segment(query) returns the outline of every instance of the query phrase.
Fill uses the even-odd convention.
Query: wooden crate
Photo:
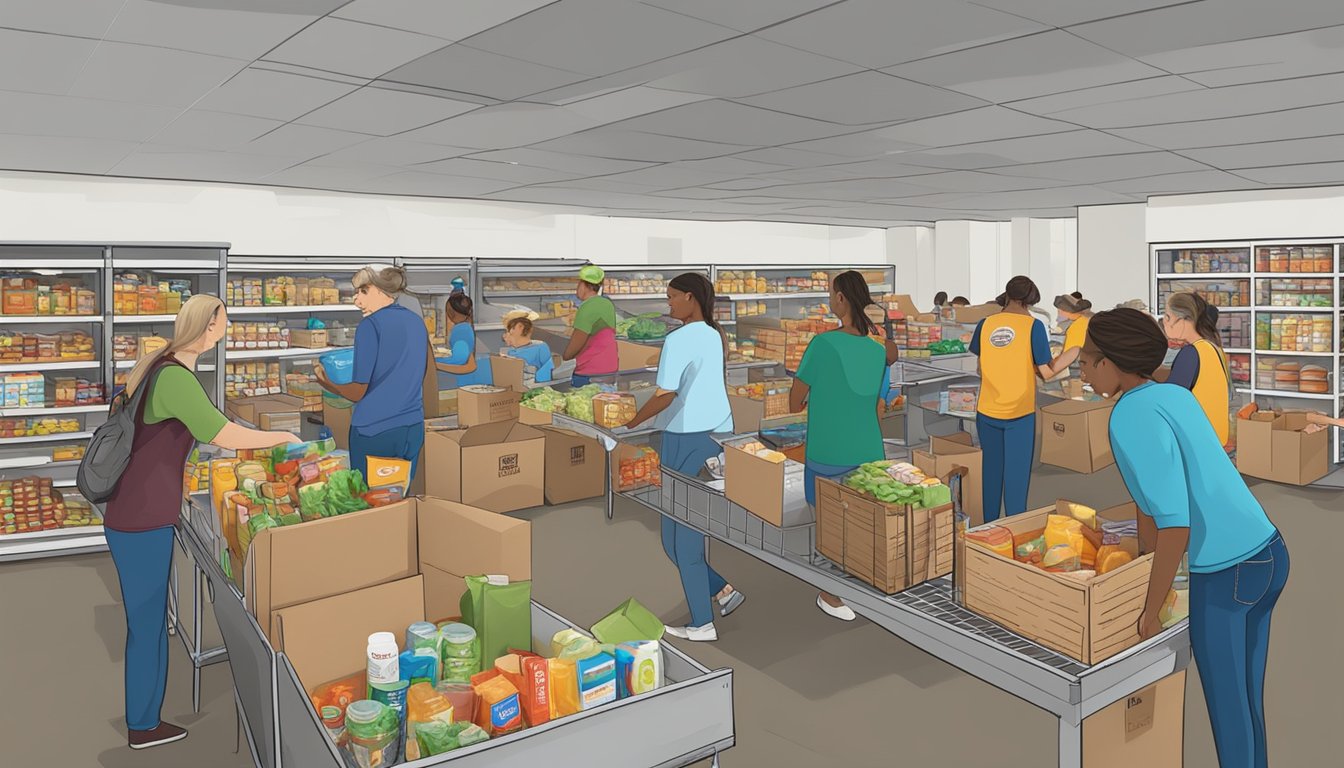
[[[857,578],[888,594],[899,592],[928,580],[951,573],[953,544],[953,507],[946,505],[931,509],[913,509],[904,505],[886,504],[829,479],[817,478],[817,549],[819,553]]]
[[[1138,644],[1137,623],[1144,606],[1154,556],[1146,553],[1127,565],[1085,583],[996,555],[970,539],[965,544],[965,601],[966,607],[1037,643],[1091,666]],[[1036,510],[995,522],[1017,534],[1044,528],[1048,514],[1067,514],[1067,502],[1061,501],[1055,506]],[[1116,521],[1136,518],[1137,510],[1133,502],[1099,512],[1099,518]]]

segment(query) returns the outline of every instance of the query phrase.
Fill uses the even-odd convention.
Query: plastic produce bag
[[[605,617],[592,626],[592,635],[603,644],[615,645],[624,642],[661,639],[665,628],[661,620],[634,598],[630,598]]]
[[[1047,571],[1060,573],[1080,570],[1080,557],[1076,550],[1067,544],[1062,544],[1049,548],[1046,552],[1040,566]]]
[[[482,669],[492,668],[496,659],[508,653],[508,648],[531,648],[531,581],[509,582],[506,576],[469,576],[465,578],[467,589],[460,601],[462,621],[476,630]]]

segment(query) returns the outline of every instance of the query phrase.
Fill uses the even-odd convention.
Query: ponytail
[[[844,297],[850,308],[851,316],[849,320],[852,326],[863,336],[871,336],[877,334],[877,325],[869,319],[864,311],[867,307],[874,304],[867,284],[862,275],[856,271],[848,270],[837,275],[833,280],[835,292]]]
[[[689,272],[678,275],[669,281],[669,288],[689,294],[699,307],[705,323],[719,333],[725,359],[728,352],[728,346],[726,334],[720,324],[714,319],[715,291],[712,283],[702,274],[694,272]]]
[[[1194,292],[1184,292],[1171,295],[1166,302],[1167,308],[1176,316],[1191,322],[1200,337],[1221,349],[1222,344],[1217,325],[1219,314],[1218,308],[1208,303],[1204,297]]]

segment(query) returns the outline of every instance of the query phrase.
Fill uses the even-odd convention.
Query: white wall
[[[1144,203],[1079,207],[1077,223],[1077,288],[1100,310],[1137,298],[1149,303],[1151,290],[1151,270],[1146,219],[1148,206]]]
[[[1077,290],[1077,225],[1074,219],[1020,219],[1005,222],[942,221],[936,224],[933,237],[933,263],[926,265],[913,258],[918,268],[915,299],[922,308],[937,291],[947,291],[950,297],[964,295],[974,303],[988,302],[997,296],[1011,277],[1021,274],[1029,275],[1037,282],[1046,304],[1057,294]],[[910,236],[905,232],[914,228],[894,228],[888,231],[888,238],[908,243]],[[908,244],[893,251],[898,255],[910,248]],[[900,273],[903,261],[895,260]]]
[[[1337,238],[1344,237],[1344,187],[1330,187],[1266,190],[1152,197],[1146,207],[1146,242],[1152,243],[1212,240]]]
[[[895,292],[912,296],[918,307],[925,308],[925,304],[930,302],[936,290],[934,276],[936,260],[934,227],[907,226],[886,229],[888,262],[895,266]]]
[[[732,223],[613,218],[564,213],[538,206],[460,200],[333,193],[270,187],[0,172],[0,237],[6,240],[96,241],[219,241],[231,243],[233,253],[249,255],[435,256],[497,258],[585,258],[599,263],[639,264],[680,254],[682,264],[886,264],[885,230],[781,223]]]

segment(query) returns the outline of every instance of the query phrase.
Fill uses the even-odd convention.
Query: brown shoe
[[[144,749],[178,741],[186,738],[189,732],[185,729],[162,721],[157,727],[151,730],[128,730],[128,741],[131,749]]]

